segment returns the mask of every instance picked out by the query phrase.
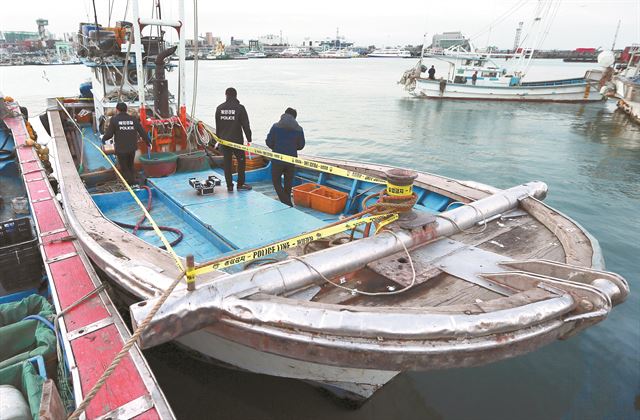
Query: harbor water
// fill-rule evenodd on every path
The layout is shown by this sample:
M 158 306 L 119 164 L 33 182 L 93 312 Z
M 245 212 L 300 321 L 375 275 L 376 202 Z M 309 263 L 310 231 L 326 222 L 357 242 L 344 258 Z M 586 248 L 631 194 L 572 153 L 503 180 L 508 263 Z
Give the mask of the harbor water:
M 262 145 L 269 129 L 286 107 L 296 108 L 308 141 L 304 153 L 408 167 L 464 180 L 472 180 L 504 188 L 532 180 L 542 180 L 550 186 L 546 202 L 576 220 L 599 240 L 608 270 L 619 273 L 628 279 L 632 293 L 626 302 L 615 309 L 607 320 L 571 339 L 555 343 L 529 355 L 477 368 L 401 374 L 357 411 L 344 407 L 310 385 L 299 381 L 235 371 L 197 361 L 169 344 L 145 353 L 178 418 L 253 419 L 522 419 L 638 419 L 640 412 L 640 128 L 616 110 L 614 101 L 592 104 L 529 104 L 501 102 L 419 100 L 408 97 L 396 82 L 414 60 L 393 59 L 314 60 L 310 59 L 266 59 L 199 63 L 196 117 L 212 123 L 216 105 L 224 100 L 224 89 L 234 85 L 249 113 L 255 144 Z M 89 78 L 89 70 L 82 66 L 27 66 L 0 68 L 0 90 L 28 107 L 32 116 L 45 109 L 45 97 L 76 95 L 79 84 Z M 532 80 L 581 76 L 593 64 L 569 64 L 556 60 L 537 60 L 529 74 Z M 192 101 L 193 62 L 187 64 L 187 100 Z M 437 66 L 440 75 L 447 67 Z

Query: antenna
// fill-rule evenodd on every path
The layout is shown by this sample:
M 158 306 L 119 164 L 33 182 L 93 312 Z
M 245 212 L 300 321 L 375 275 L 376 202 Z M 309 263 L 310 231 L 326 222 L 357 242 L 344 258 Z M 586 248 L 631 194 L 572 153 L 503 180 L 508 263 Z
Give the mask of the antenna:
M 514 41 L 513 52 L 515 53 L 517 50 L 519 46 L 524 22 L 522 22 L 522 21 L 518 23 L 518 27 L 517 27 Z
M 621 24 L 621 18 L 618 22 L 617 26 L 613 40 L 612 44 L 611 51 L 614 51 L 615 47 L 615 46 L 619 32 L 619 31 Z

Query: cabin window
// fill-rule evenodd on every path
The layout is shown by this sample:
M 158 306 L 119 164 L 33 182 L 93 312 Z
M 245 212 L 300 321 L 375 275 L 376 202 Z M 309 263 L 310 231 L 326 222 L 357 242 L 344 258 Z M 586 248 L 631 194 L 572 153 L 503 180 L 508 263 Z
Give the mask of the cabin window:
M 467 83 L 467 78 L 464 76 L 455 76 L 454 81 L 454 83 L 464 84 Z
M 489 78 L 493 77 L 497 77 L 497 72 L 482 72 L 482 77 L 486 77 Z
M 457 72 L 459 74 L 464 74 L 464 69 L 458 69 Z

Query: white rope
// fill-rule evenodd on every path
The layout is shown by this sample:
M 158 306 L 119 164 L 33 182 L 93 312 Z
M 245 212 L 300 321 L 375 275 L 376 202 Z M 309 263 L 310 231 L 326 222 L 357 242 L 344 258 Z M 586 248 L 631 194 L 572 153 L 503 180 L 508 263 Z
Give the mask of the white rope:
M 388 230 L 385 232 L 387 232 L 393 235 L 401 245 L 407 256 L 412 273 L 412 279 L 409 285 L 399 290 L 390 290 L 394 286 L 389 286 L 389 291 L 385 292 L 368 292 L 359 290 L 356 288 L 352 288 L 336 283 L 329 279 L 322 273 L 303 259 L 294 255 L 292 258 L 302 263 L 310 269 L 317 273 L 324 281 L 338 288 L 348 291 L 354 295 L 379 296 L 394 295 L 402 293 L 407 291 L 415 285 L 417 276 L 412 258 L 409 251 L 405 245 L 395 232 Z

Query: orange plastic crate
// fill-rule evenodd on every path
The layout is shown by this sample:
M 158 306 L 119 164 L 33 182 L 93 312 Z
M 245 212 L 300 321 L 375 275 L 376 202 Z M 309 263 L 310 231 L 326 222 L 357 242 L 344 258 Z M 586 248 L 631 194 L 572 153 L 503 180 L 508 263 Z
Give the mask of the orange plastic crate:
M 292 188 L 293 196 L 294 201 L 295 205 L 307 207 L 312 207 L 310 202 L 311 198 L 310 192 L 320 187 L 318 184 L 312 183 L 307 183 L 296 186 Z
M 321 186 L 310 193 L 311 199 L 311 208 L 329 214 L 337 214 L 343 211 L 345 207 L 348 195 L 348 194 L 325 186 Z

